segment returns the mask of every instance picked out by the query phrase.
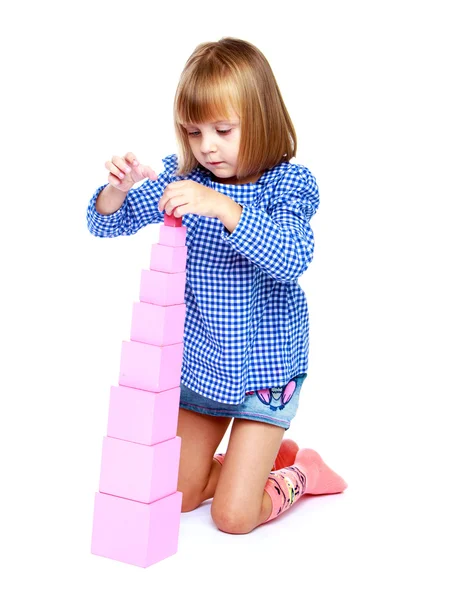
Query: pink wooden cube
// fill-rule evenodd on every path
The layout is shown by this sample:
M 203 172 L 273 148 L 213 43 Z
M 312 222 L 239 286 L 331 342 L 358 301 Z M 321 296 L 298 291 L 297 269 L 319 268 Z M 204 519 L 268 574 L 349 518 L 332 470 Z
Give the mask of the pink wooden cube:
M 140 301 L 162 306 L 166 306 L 184 303 L 185 299 L 186 272 L 172 273 L 166 273 L 154 270 L 142 270 L 141 276 L 140 293 Z
M 164 216 L 164 225 L 172 227 L 182 227 L 182 217 L 174 217 L 174 215 L 168 215 L 165 211 Z
M 146 504 L 101 493 L 95 493 L 95 501 L 91 553 L 141 567 L 147 567 L 176 553 L 178 548 L 178 538 L 180 522 L 182 501 L 182 493 L 178 491 L 155 502 Z
M 150 263 L 150 269 L 169 273 L 173 273 L 185 271 L 187 258 L 187 246 L 176 247 L 161 245 L 163 244 L 153 244 L 152 247 Z
M 187 228 L 184 226 L 180 227 L 176 227 L 161 225 L 159 232 L 159 244 L 167 246 L 177 247 L 184 246 L 186 242 L 186 238 Z
M 148 303 L 138 302 L 133 305 L 132 321 L 130 339 L 134 341 L 142 342 L 158 346 L 164 346 L 183 342 L 185 315 L 186 308 L 185 304 L 169 306 L 165 307 Z
M 177 436 L 169 440 L 150 446 L 108 437 L 103 438 L 103 443 L 99 491 L 105 493 L 145 503 L 149 503 L 171 494 L 177 491 L 177 487 L 181 442 L 181 438 Z
M 180 386 L 183 353 L 183 343 L 164 346 L 158 346 L 132 341 L 123 341 L 121 353 L 119 383 L 121 385 L 153 392 L 159 392 Z
M 107 432 L 108 437 L 116 438 L 142 444 L 153 445 L 172 438 L 176 437 L 179 411 L 180 387 L 158 393 L 150 392 L 122 386 L 111 386 Z

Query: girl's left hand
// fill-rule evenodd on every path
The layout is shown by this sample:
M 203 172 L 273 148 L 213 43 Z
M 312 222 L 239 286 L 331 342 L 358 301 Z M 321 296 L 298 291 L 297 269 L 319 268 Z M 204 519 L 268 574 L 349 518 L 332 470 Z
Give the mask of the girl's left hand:
M 190 213 L 210 217 L 219 217 L 222 211 L 222 208 L 228 198 L 224 195 L 208 187 L 191 180 L 181 180 L 168 184 L 158 204 L 158 209 L 176 217 L 182 217 L 182 215 Z

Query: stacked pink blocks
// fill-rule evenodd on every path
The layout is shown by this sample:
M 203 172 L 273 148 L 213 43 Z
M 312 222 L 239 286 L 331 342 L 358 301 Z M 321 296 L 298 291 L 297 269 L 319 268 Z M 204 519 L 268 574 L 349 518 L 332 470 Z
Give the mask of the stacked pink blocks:
M 150 269 L 141 271 L 140 302 L 134 303 L 130 340 L 122 343 L 119 386 L 111 386 L 107 434 L 103 441 L 99 490 L 95 495 L 95 502 L 91 552 L 95 554 L 143 567 L 149 566 L 177 552 L 182 499 L 182 493 L 177 490 L 181 438 L 176 436 L 179 406 L 185 312 L 184 298 L 186 277 L 186 229 L 180 219 L 166 215 L 160 229 L 159 243 L 152 246 Z

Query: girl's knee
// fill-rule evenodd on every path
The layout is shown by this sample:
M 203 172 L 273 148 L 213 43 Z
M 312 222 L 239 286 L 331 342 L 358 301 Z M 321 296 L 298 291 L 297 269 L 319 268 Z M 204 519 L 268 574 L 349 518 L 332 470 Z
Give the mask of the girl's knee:
M 237 534 L 245 534 L 251 532 L 257 525 L 257 520 L 256 516 L 249 513 L 242 508 L 236 509 L 232 507 L 218 507 L 213 501 L 211 508 L 211 516 L 218 529 L 226 533 Z
M 182 470 L 182 464 L 180 461 L 180 468 L 178 480 L 178 491 L 181 491 L 183 495 L 182 504 L 182 512 L 189 512 L 195 509 L 206 500 L 213 497 L 212 488 L 214 486 L 210 485 L 210 478 L 211 470 L 208 476 L 208 482 L 204 479 L 197 479 L 194 475 L 190 476 Z M 212 460 L 212 468 L 220 468 L 219 462 Z
M 203 500 L 200 494 L 188 492 L 183 491 L 182 506 L 181 512 L 183 513 L 192 511 L 199 507 Z

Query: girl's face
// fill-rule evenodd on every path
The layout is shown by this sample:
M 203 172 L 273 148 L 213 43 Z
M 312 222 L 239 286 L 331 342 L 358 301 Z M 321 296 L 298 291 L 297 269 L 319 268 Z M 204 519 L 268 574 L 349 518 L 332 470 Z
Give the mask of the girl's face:
M 248 181 L 239 181 L 236 177 L 241 132 L 239 116 L 232 111 L 226 119 L 208 123 L 193 123 L 184 125 L 187 132 L 189 143 L 194 156 L 200 164 L 212 172 L 216 180 L 222 183 L 240 184 Z

